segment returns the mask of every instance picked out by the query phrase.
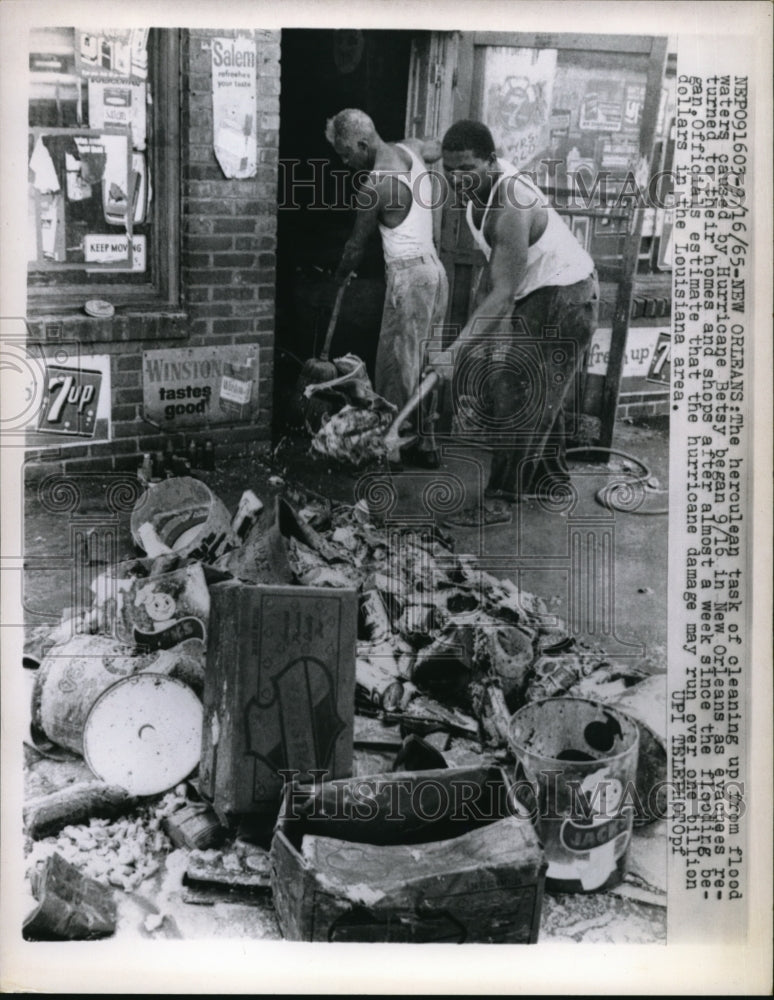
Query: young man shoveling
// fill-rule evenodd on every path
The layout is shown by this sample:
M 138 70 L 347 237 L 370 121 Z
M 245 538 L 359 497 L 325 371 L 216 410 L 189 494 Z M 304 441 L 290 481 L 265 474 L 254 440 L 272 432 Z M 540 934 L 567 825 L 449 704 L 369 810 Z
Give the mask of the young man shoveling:
M 344 163 L 354 172 L 366 172 L 358 192 L 356 221 L 334 277 L 339 285 L 350 272 L 357 270 L 371 235 L 379 229 L 384 253 L 387 285 L 375 367 L 375 391 L 401 410 L 417 388 L 423 364 L 422 353 L 435 328 L 444 322 L 449 284 L 433 243 L 432 207 L 434 198 L 432 180 L 426 164 L 441 158 L 438 140 L 406 139 L 399 143 L 388 143 L 381 139 L 370 117 L 358 109 L 345 109 L 327 122 L 326 136 Z M 417 443 L 403 452 L 403 459 L 421 467 L 436 468 L 440 464 L 429 420 L 425 418 Z M 428 416 L 433 406 L 431 399 L 422 410 Z
M 477 439 L 493 450 L 488 483 L 481 503 L 446 519 L 447 524 L 469 527 L 509 522 L 509 504 L 528 494 L 549 496 L 570 482 L 565 457 L 563 405 L 597 324 L 599 291 L 593 261 L 537 187 L 511 164 L 497 157 L 490 129 L 478 121 L 462 120 L 452 125 L 442 140 L 443 168 L 455 194 L 466 202 L 466 219 L 476 244 L 488 260 L 485 291 L 461 333 L 448 350 L 431 352 L 430 365 L 443 377 L 451 379 L 455 401 L 466 402 L 473 415 Z

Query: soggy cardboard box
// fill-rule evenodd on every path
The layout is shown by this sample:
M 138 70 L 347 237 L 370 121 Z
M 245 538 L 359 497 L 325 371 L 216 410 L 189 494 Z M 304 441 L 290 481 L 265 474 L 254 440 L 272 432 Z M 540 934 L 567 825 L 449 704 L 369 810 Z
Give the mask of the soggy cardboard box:
M 537 942 L 546 867 L 542 850 L 530 820 L 509 814 L 506 776 L 498 767 L 446 769 L 374 775 L 304 787 L 296 782 L 286 788 L 271 847 L 271 876 L 274 905 L 283 936 L 294 941 L 532 943 Z
M 352 754 L 357 616 L 357 593 L 344 589 L 254 585 L 233 580 L 211 586 L 210 626 L 203 698 L 204 716 L 200 770 L 200 790 L 224 822 L 252 817 L 274 820 L 280 807 L 284 771 L 300 772 L 299 777 L 311 782 L 310 770 L 332 778 L 352 774 Z

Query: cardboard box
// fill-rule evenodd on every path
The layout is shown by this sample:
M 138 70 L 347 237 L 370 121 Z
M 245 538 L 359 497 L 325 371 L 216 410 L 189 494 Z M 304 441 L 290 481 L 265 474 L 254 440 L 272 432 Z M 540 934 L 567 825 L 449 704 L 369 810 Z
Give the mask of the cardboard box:
M 357 598 L 355 590 L 285 586 L 250 585 L 233 580 L 211 586 L 211 612 L 203 699 L 204 715 L 199 788 L 224 822 L 251 817 L 274 818 L 279 810 L 284 779 L 280 771 L 300 771 L 299 777 L 311 782 L 310 770 L 332 778 L 352 774 L 352 754 L 357 617 Z
M 506 776 L 498 767 L 449 769 L 383 774 L 326 783 L 310 789 L 295 783 L 287 786 L 271 847 L 271 876 L 274 905 L 283 936 L 296 941 L 530 943 L 537 942 L 546 865 L 539 841 L 530 820 L 509 813 Z

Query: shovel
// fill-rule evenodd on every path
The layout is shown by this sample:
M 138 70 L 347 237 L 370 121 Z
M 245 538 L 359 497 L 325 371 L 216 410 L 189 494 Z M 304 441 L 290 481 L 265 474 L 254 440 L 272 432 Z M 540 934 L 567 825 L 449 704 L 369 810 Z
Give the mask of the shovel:
M 396 463 L 400 461 L 400 450 L 414 441 L 418 435 L 414 434 L 401 437 L 400 432 L 401 426 L 417 407 L 439 382 L 440 377 L 437 372 L 432 371 L 426 376 L 398 414 L 383 438 L 388 461 Z
M 344 293 L 348 285 L 355 276 L 355 272 L 350 272 L 339 287 L 325 337 L 322 350 L 317 358 L 310 358 L 304 364 L 299 379 L 299 392 L 303 392 L 304 387 L 309 384 L 329 381 L 336 378 L 339 373 L 334 363 L 329 360 L 329 353 L 333 335 L 336 327 Z

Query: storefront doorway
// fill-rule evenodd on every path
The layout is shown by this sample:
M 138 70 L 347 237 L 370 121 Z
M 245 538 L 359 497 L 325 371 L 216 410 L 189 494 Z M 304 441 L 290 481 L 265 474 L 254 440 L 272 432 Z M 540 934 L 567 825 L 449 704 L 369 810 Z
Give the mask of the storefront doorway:
M 661 150 L 668 135 L 670 95 L 664 84 L 667 38 L 631 36 L 293 29 L 282 33 L 280 156 L 275 433 L 281 430 L 283 415 L 292 411 L 286 397 L 304 360 L 320 350 L 331 309 L 330 279 L 353 223 L 349 181 L 324 137 L 326 119 L 344 107 L 360 107 L 372 116 L 383 139 L 395 140 L 407 135 L 441 135 L 457 119 L 471 117 L 487 121 L 502 152 L 521 169 L 532 173 L 596 263 L 602 287 L 600 322 L 608 361 L 600 372 L 586 366 L 576 382 L 576 409 L 585 418 L 577 440 L 609 447 L 618 408 L 630 321 L 637 316 L 634 286 L 653 255 L 646 236 L 656 234 L 655 210 L 645 211 L 627 192 L 636 179 L 663 166 Z M 384 293 L 382 249 L 376 236 L 355 282 L 348 289 L 333 343 L 333 354 L 357 353 L 372 372 Z M 439 252 L 449 278 L 448 336 L 467 321 L 484 258 L 474 247 L 461 211 L 449 206 L 438 218 Z M 666 273 L 663 309 L 654 296 L 648 317 L 663 317 L 668 311 L 669 277 Z M 589 192 L 577 202 L 570 179 L 579 173 Z M 659 329 L 649 326 L 649 350 L 655 350 Z
M 381 136 L 388 141 L 403 138 L 405 132 L 411 46 L 415 33 L 406 31 L 293 29 L 282 31 L 279 167 L 276 358 L 275 369 L 275 436 L 281 433 L 292 409 L 287 402 L 303 361 L 320 351 L 330 313 L 331 274 L 335 269 L 354 221 L 354 212 L 347 207 L 351 193 L 349 177 L 324 137 L 326 121 L 345 107 L 359 107 L 372 117 Z M 384 293 L 383 263 L 380 242 L 377 235 L 343 302 L 333 345 L 333 356 L 353 351 L 364 359 L 372 372 Z

